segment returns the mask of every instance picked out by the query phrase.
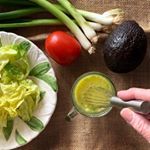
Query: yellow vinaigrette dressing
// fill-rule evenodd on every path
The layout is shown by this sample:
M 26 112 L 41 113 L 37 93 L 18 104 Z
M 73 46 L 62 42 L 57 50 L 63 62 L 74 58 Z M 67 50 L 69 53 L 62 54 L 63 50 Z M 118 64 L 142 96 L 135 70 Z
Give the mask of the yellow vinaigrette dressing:
M 104 89 L 110 93 L 111 95 L 115 95 L 116 93 L 116 91 L 111 81 L 104 75 L 100 73 L 95 72 L 91 72 L 83 75 L 75 82 L 72 93 L 73 95 L 73 102 L 78 111 L 83 114 L 89 116 L 91 115 L 103 113 L 109 109 L 110 110 L 111 108 L 109 99 L 105 92 L 99 92 L 99 89 Z

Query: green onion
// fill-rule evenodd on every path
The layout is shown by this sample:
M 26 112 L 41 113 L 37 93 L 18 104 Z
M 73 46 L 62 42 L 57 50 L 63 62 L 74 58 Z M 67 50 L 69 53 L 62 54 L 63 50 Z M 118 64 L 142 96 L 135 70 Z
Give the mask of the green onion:
M 34 19 L 30 20 L 26 20 L 22 22 L 15 22 L 7 23 L 3 23 L 1 24 L 0 22 L 0 26 L 1 30 L 3 27 L 3 29 L 6 28 L 11 28 L 26 27 L 38 26 L 53 25 L 63 25 L 63 23 L 57 19 Z M 104 27 L 99 24 L 92 22 L 88 22 L 90 26 L 94 29 L 98 31 L 101 31 L 103 28 Z M 75 22 L 74 19 L 73 21 Z
M 118 24 L 118 22 L 121 22 L 124 16 L 124 12 L 120 9 L 115 9 L 108 11 L 102 14 L 103 15 L 95 13 L 82 10 L 78 10 L 85 18 L 98 23 L 105 25 L 110 25 L 114 23 L 114 24 Z
M 109 25 L 112 24 L 113 20 L 113 17 L 112 16 L 108 18 L 109 17 L 104 17 L 104 16 L 93 12 L 89 12 L 82 10 L 78 10 L 84 17 L 92 21 L 97 22 L 101 24 Z
M 112 9 L 107 11 L 102 14 L 102 15 L 106 17 L 113 16 L 114 17 L 113 22 L 115 24 L 120 24 L 124 18 L 124 14 L 125 15 L 123 10 L 119 8 L 115 8 L 117 9 Z
M 18 10 L 15 10 L 13 11 L 0 13 L 0 20 L 5 20 L 10 19 L 19 18 L 26 15 L 26 16 L 31 14 L 43 11 L 43 9 L 34 7 L 32 8 L 26 8 Z
M 116 8 L 118 9 L 113 9 L 105 12 L 102 14 L 95 13 L 91 12 L 78 9 L 77 10 L 79 13 L 87 19 L 92 21 L 95 22 L 106 25 L 110 25 L 114 23 L 115 24 L 119 24 L 122 20 L 124 17 L 124 13 L 122 9 Z M 4 0 L 0 1 L 1 6 L 2 4 L 6 4 L 11 5 L 9 4 L 15 3 L 19 5 L 25 5 L 25 4 L 33 7 L 33 4 L 29 2 L 24 2 L 24 1 L 22 2 L 21 0 L 21 2 L 17 0 L 11 1 Z M 61 6 L 57 4 L 52 4 L 56 7 L 62 11 L 66 13 L 68 13 L 68 11 Z M 46 11 L 43 8 L 43 10 L 39 8 L 36 8 L 35 6 L 33 13 L 36 12 Z M 19 12 L 19 10 L 16 10 L 16 16 L 14 13 L 14 18 L 16 17 Z M 20 14 L 20 18 L 22 16 L 26 16 L 26 13 L 22 14 L 21 16 Z M 29 14 L 31 14 L 31 11 L 29 11 Z
M 80 15 L 80 14 L 72 4 L 67 0 L 58 0 L 59 3 L 71 14 L 81 28 L 85 34 L 88 38 L 90 40 L 95 43 L 96 41 L 97 43 L 98 38 L 96 37 L 96 33 L 93 28 L 92 29 L 82 15 Z
M 40 12 L 42 12 L 45 10 L 41 8 L 32 7 L 34 8 L 26 8 L 12 11 L 6 12 L 4 12 L 0 13 L 0 20 L 16 19 L 19 18 L 32 14 Z M 40 22 L 44 21 L 43 25 L 58 25 L 62 24 L 59 20 L 55 19 L 51 20 L 52 19 L 45 19 L 41 20 L 37 19 L 35 19 L 31 21 L 17 22 L 16 21 L 16 26 L 14 25 L 15 23 L 15 21 L 14 23 L 13 21 L 11 25 L 9 25 L 5 24 L 5 25 L 4 24 L 0 24 L 1 25 L 0 28 L 5 28 L 9 27 L 10 29 L 12 24 L 12 29 L 13 28 L 18 27 L 27 27 L 41 25 L 43 24 Z M 96 31 L 101 31 L 102 29 L 102 25 L 98 24 L 100 23 L 90 22 L 88 20 L 88 23 L 91 27 L 92 28 Z M 4 26 L 7 25 L 6 26 L 6 27 Z
M 124 17 L 124 11 L 122 9 L 118 8 L 114 9 L 112 9 L 107 11 L 102 14 L 92 12 L 78 9 L 76 9 L 82 16 L 91 21 L 96 22 L 100 24 L 106 25 L 119 24 L 120 24 Z M 61 6 L 57 4 L 55 4 L 56 7 L 62 11 L 68 14 L 68 11 Z M 60 0 L 59 0 L 60 2 L 62 1 Z
M 78 9 L 76 9 L 82 16 L 91 21 L 99 23 L 105 25 L 110 25 L 114 23 L 115 24 L 117 24 L 121 22 L 124 17 L 124 11 L 122 9 L 118 8 L 114 9 L 112 9 L 107 11 L 102 14 L 92 12 Z M 64 8 L 57 4 L 55 4 L 56 7 L 61 10 L 65 12 L 65 13 L 69 13 Z
M 61 25 L 62 23 L 57 19 L 33 19 L 35 20 L 31 20 L 17 23 L 18 22 L 12 23 L 6 23 L 0 24 L 0 28 L 10 28 L 25 27 L 39 26 L 44 25 Z
M 67 26 L 72 32 L 76 37 L 81 44 L 84 49 L 87 50 L 88 50 L 89 53 L 93 53 L 94 52 L 94 48 L 89 41 L 85 36 L 80 29 L 72 20 L 56 7 L 51 3 L 45 0 L 29 0 L 35 3 L 44 8 L 55 16 Z
M 72 5 L 68 0 L 59 0 L 60 5 L 56 4 L 52 4 L 52 3 L 46 0 L 27 0 L 29 1 L 23 0 L 15 0 L 11 1 L 7 0 L 0 0 L 0 5 L 17 6 L 23 6 L 28 7 L 18 10 L 16 10 L 8 12 L 0 13 L 0 20 L 6 20 L 5 23 L 0 24 L 0 28 L 8 28 L 25 27 L 43 25 L 57 25 L 64 24 L 69 28 L 79 41 L 84 49 L 88 50 L 90 52 L 88 53 L 93 53 L 94 49 L 89 40 L 87 40 L 89 39 L 93 42 L 93 41 L 97 41 L 97 37 L 95 31 L 101 31 L 101 30 L 105 32 L 110 30 L 112 26 L 112 24 L 117 24 L 121 22 L 124 15 L 124 12 L 120 9 L 114 9 L 107 11 L 102 14 L 99 14 L 82 10 L 76 9 Z M 48 11 L 50 12 L 60 20 L 54 19 L 36 19 L 25 21 L 16 20 L 16 22 L 13 22 L 13 19 L 20 18 L 24 16 L 40 12 L 44 12 L 42 11 Z M 75 21 L 70 19 L 66 14 L 71 14 L 75 19 Z M 85 36 L 80 29 L 76 24 L 76 22 L 80 26 L 85 34 Z M 91 21 L 93 22 L 86 22 L 85 18 Z M 87 39 L 86 36 L 89 38 Z
M 82 16 L 91 21 L 99 23 L 105 25 L 117 24 L 121 22 L 124 17 L 124 11 L 122 9 L 118 8 L 114 9 L 112 9 L 107 11 L 102 14 L 92 12 L 78 9 L 76 9 Z M 68 11 L 61 6 L 57 4 L 55 4 L 56 7 L 62 11 L 66 13 L 68 13 Z
M 112 9 L 107 11 L 102 14 L 100 14 L 92 12 L 82 10 L 78 9 L 77 10 L 79 13 L 87 19 L 92 21 L 95 22 L 106 25 L 110 25 L 114 23 L 115 24 L 119 24 L 122 20 L 124 17 L 124 11 L 122 9 L 116 8 L 118 9 Z M 23 6 L 22 5 L 34 6 L 32 2 L 29 2 L 22 0 L 23 1 L 17 0 L 10 1 L 6 0 L 0 0 L 0 4 L 2 5 L 3 4 L 13 5 L 14 4 Z M 62 11 L 66 13 L 68 13 L 68 11 L 61 6 L 57 4 L 52 4 L 56 7 Z M 41 12 L 43 10 L 40 10 L 39 8 L 35 8 L 37 9 L 37 12 Z M 44 11 L 45 11 L 44 9 L 43 12 Z M 24 15 L 26 15 L 25 13 Z
M 10 6 L 14 6 L 18 5 L 23 6 L 31 6 L 32 5 L 33 7 L 33 3 L 31 2 L 26 1 L 28 0 L 0 0 L 0 4 L 3 5 Z
M 90 26 L 96 31 L 101 31 L 102 30 L 104 26 L 102 26 L 102 25 L 98 23 L 92 22 L 87 21 Z

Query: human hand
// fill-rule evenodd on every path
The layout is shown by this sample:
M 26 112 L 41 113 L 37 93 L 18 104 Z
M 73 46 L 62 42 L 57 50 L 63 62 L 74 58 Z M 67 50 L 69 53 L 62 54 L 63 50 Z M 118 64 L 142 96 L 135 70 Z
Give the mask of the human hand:
M 150 120 L 146 119 L 145 117 L 141 115 L 136 113 L 130 109 L 129 108 L 125 108 L 123 109 L 122 109 L 120 113 L 121 115 L 128 124 L 129 124 L 140 134 L 150 143 Z M 131 88 L 130 89 L 122 91 L 119 91 L 118 93 L 118 97 L 119 97 L 124 100 L 139 99 L 146 101 L 150 101 L 150 89 Z

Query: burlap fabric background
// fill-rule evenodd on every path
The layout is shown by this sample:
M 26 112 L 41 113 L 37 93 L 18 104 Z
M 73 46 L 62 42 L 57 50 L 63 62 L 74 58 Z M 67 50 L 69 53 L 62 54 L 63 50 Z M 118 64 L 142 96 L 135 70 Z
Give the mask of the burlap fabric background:
M 97 46 L 97 51 L 95 55 L 90 56 L 84 51 L 82 55 L 78 61 L 72 65 L 68 67 L 62 67 L 53 62 L 53 66 L 55 70 L 59 85 L 58 102 L 56 110 L 50 122 L 44 131 L 34 140 L 27 145 L 17 150 L 150 150 L 150 145 L 138 134 L 131 127 L 126 124 L 119 114 L 120 110 L 118 108 L 114 108 L 111 113 L 104 117 L 100 118 L 92 119 L 84 117 L 80 115 L 75 118 L 71 123 L 65 122 L 64 118 L 67 113 L 71 107 L 70 90 L 73 83 L 78 76 L 88 71 L 99 71 L 104 73 L 111 77 L 117 88 L 117 90 L 124 89 L 135 86 L 137 87 L 150 88 L 150 33 L 147 33 L 149 44 L 147 55 L 143 63 L 134 71 L 130 73 L 126 74 L 117 74 L 113 73 L 106 68 L 102 55 L 102 51 L 103 41 Z M 75 6 L 83 9 L 98 12 L 100 13 L 113 8 L 119 7 L 124 9 L 126 14 L 126 19 L 133 19 L 140 23 L 147 30 L 150 26 L 150 0 L 83 0 L 72 0 Z M 41 33 L 49 32 L 55 30 L 61 29 L 62 28 L 48 27 L 33 27 L 35 28 L 16 29 L 11 31 L 26 37 Z M 44 49 L 44 41 L 39 41 L 35 42 L 41 49 Z

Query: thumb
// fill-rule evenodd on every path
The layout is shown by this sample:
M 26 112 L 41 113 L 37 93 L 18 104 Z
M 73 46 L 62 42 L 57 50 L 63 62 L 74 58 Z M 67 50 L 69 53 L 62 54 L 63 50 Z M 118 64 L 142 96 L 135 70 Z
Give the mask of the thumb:
M 125 119 L 128 124 L 129 124 L 140 134 L 150 143 L 150 122 L 142 116 L 134 112 L 128 108 L 124 108 L 120 113 L 123 118 Z

